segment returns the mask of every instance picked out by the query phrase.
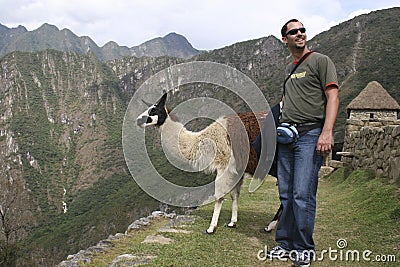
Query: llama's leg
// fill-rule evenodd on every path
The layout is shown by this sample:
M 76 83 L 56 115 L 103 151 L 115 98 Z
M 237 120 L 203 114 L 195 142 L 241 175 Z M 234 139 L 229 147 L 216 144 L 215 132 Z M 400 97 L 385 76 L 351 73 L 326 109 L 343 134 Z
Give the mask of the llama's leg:
M 278 223 L 283 210 L 283 208 L 282 203 L 279 208 L 274 217 L 267 227 L 265 228 L 264 229 L 265 232 L 270 232 L 275 229 Z
M 227 225 L 227 227 L 231 228 L 235 228 L 237 223 L 237 221 L 238 215 L 237 217 L 238 211 L 238 201 L 240 194 L 241 187 L 243 182 L 243 180 L 242 178 L 231 192 L 230 194 L 232 199 L 232 213 L 231 220 Z
M 217 174 L 215 182 L 215 196 L 216 200 L 215 202 L 213 216 L 209 227 L 205 232 L 205 233 L 210 234 L 214 233 L 217 226 L 220 213 L 225 195 L 229 192 L 230 188 L 232 188 L 230 185 L 233 179 L 232 180 L 232 175 L 231 173 L 224 170 L 217 170 Z
M 209 228 L 204 232 L 208 234 L 212 234 L 214 233 L 218 223 L 218 220 L 222 206 L 224 198 L 220 198 L 215 201 L 213 216 L 209 227 Z

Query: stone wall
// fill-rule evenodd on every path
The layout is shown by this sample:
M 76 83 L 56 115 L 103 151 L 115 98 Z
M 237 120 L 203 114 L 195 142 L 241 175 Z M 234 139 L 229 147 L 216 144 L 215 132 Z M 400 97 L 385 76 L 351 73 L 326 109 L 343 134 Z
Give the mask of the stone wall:
M 358 120 L 348 119 L 347 121 L 345 137 L 341 161 L 349 165 L 354 169 L 359 168 L 373 169 L 377 175 L 381 175 L 390 178 L 392 182 L 400 181 L 400 120 L 384 120 L 380 121 L 374 120 Z
M 387 110 L 388 111 L 382 110 L 352 110 L 350 113 L 350 117 L 348 117 L 352 120 L 368 120 L 372 119 L 381 120 L 386 120 L 390 121 L 398 119 L 397 118 L 397 111 Z

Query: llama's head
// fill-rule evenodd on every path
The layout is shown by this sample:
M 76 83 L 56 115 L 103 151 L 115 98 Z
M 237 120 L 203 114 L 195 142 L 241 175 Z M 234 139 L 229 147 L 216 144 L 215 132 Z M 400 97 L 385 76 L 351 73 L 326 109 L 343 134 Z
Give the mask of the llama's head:
M 167 95 L 167 93 L 163 93 L 165 94 L 157 101 L 157 103 L 152 105 L 148 105 L 149 107 L 146 111 L 139 115 L 136 120 L 137 121 L 137 125 L 143 128 L 153 125 L 161 126 L 165 121 L 168 116 L 167 110 L 166 110 L 165 106 Z

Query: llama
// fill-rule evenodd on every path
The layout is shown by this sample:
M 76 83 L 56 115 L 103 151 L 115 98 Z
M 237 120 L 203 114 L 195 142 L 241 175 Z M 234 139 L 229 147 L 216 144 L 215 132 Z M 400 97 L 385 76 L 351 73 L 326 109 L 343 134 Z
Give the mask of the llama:
M 146 103 L 149 107 L 146 111 L 139 115 L 136 122 L 138 126 L 144 128 L 152 125 L 160 128 L 165 136 L 178 136 L 178 142 L 169 141 L 168 138 L 163 139 L 164 144 L 170 150 L 188 160 L 197 168 L 207 166 L 205 171 L 217 173 L 215 180 L 215 200 L 213 215 L 209 227 L 204 233 L 213 234 L 216 230 L 220 213 L 225 194 L 230 193 L 232 200 L 232 209 L 231 220 L 226 226 L 230 228 L 235 228 L 237 224 L 238 202 L 240 191 L 243 182 L 244 174 L 240 177 L 238 182 L 234 186 L 236 176 L 242 171 L 253 176 L 258 163 L 258 156 L 252 145 L 256 139 L 260 131 L 259 127 L 266 118 L 266 113 L 240 113 L 235 116 L 224 116 L 215 121 L 199 132 L 195 132 L 187 130 L 182 123 L 178 122 L 170 116 L 165 106 L 167 97 L 167 93 L 165 93 L 153 106 Z M 243 138 L 237 129 L 244 126 L 247 135 Z M 248 155 L 243 156 L 243 147 L 249 146 L 249 151 Z M 247 141 L 247 145 L 242 143 Z

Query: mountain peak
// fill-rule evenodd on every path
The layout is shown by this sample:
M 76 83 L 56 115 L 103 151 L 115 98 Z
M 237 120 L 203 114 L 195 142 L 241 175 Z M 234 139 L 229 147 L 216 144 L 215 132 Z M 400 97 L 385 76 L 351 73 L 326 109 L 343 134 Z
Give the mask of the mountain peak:
M 56 25 L 47 24 L 49 23 L 45 23 L 41 25 L 37 30 L 38 31 L 47 31 L 51 32 L 50 31 L 54 32 L 55 31 L 59 31 L 58 27 L 54 26 Z
M 175 38 L 182 38 L 186 39 L 184 36 L 179 34 L 175 32 L 171 32 L 169 33 L 163 37 L 164 39 Z
M 171 42 L 186 43 L 186 45 L 188 45 L 193 48 L 191 44 L 189 42 L 185 36 L 178 34 L 174 32 L 171 32 L 163 37 L 163 39 L 167 42 Z
M 181 35 L 174 32 L 172 32 L 162 37 L 158 37 L 148 41 L 140 45 L 130 48 L 133 52 L 132 54 L 137 57 L 148 56 L 152 57 L 167 56 L 182 58 L 189 58 L 200 53 L 200 51 L 196 50 L 189 42 L 185 37 Z

